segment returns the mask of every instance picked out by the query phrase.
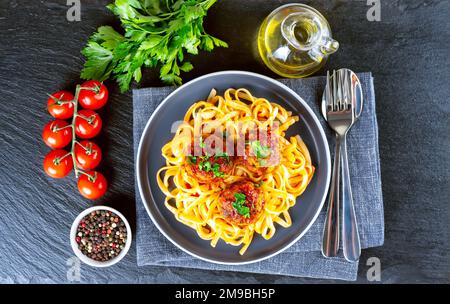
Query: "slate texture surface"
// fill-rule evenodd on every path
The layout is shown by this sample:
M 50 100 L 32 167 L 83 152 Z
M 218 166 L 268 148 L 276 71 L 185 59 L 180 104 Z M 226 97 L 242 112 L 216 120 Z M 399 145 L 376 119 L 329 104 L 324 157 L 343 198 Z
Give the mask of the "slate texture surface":
M 385 246 L 362 251 L 358 282 L 366 283 L 367 258 L 376 256 L 381 260 L 382 282 L 450 282 L 450 175 L 450 58 L 450 1 L 416 0 L 382 0 L 381 22 L 370 22 L 366 20 L 367 5 L 365 0 L 301 1 L 313 5 L 326 16 L 341 47 L 327 64 L 326 68 L 348 67 L 356 71 L 372 71 L 374 76 L 380 137 L 380 152 L 386 228 Z M 89 36 L 100 24 L 118 25 L 114 18 L 104 7 L 108 0 L 82 1 L 81 22 L 68 22 L 66 0 L 32 1 L 5 0 L 0 2 L 0 233 L 0 283 L 67 283 L 68 260 L 73 256 L 68 239 L 70 225 L 78 213 L 92 204 L 77 193 L 75 179 L 52 180 L 43 175 L 41 162 L 48 149 L 41 141 L 41 129 L 51 118 L 45 110 L 46 93 L 65 88 L 73 89 L 78 80 L 83 61 L 80 51 Z M 202 54 L 193 58 L 195 69 L 183 77 L 185 81 L 206 73 L 228 69 L 243 69 L 276 77 L 259 61 L 255 46 L 256 31 L 263 18 L 277 6 L 292 1 L 234 0 L 221 0 L 211 10 L 206 20 L 206 29 L 230 43 L 230 48 Z M 135 225 L 131 93 L 120 94 L 114 82 L 106 82 L 111 92 L 110 104 L 101 113 L 105 123 L 104 131 L 97 141 L 106 153 L 101 170 L 109 176 L 110 191 L 98 204 L 106 204 L 121 210 Z M 214 272 L 162 267 L 137 267 L 135 243 L 123 262 L 107 269 L 95 269 L 81 265 L 81 281 L 100 283 L 115 282 L 138 283 L 227 283 L 277 283 L 328 282 L 332 281 L 230 272 Z M 146 71 L 141 87 L 162 85 L 154 71 Z

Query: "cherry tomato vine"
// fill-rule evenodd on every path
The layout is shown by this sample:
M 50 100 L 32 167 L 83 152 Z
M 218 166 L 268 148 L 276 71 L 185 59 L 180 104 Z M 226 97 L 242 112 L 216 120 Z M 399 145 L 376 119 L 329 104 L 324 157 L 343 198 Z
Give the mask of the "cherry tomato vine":
M 75 95 L 67 91 L 59 91 L 50 95 L 47 104 L 48 111 L 56 120 L 49 122 L 44 128 L 42 135 L 43 141 L 53 150 L 46 155 L 43 163 L 44 171 L 52 178 L 62 178 L 68 175 L 73 169 L 78 180 L 78 190 L 85 197 L 89 199 L 97 199 L 105 195 L 108 185 L 106 179 L 101 172 L 92 170 L 99 165 L 102 155 L 100 147 L 89 139 L 98 135 L 102 127 L 102 121 L 99 115 L 91 109 L 98 109 L 104 106 L 108 99 L 108 90 L 104 84 L 94 80 L 76 86 Z M 70 152 L 62 149 L 70 144 Z M 64 120 L 72 118 L 70 124 Z M 78 110 L 80 104 L 84 109 Z M 77 137 L 84 139 L 78 142 Z

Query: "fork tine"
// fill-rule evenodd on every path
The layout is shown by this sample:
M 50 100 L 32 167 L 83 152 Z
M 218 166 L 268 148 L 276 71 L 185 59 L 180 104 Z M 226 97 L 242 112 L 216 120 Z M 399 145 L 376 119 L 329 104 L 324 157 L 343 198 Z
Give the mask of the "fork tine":
M 333 103 L 333 111 L 337 111 L 338 110 L 337 97 L 337 85 L 336 72 L 337 71 L 333 70 Z
M 331 93 L 330 80 L 330 74 L 328 69 L 327 73 L 326 84 L 326 94 L 327 110 L 332 110 L 333 106 Z
M 345 85 L 347 97 L 346 100 L 346 110 L 353 110 L 351 87 L 352 86 L 351 81 L 351 74 L 347 69 L 345 75 L 346 76 Z
M 347 70 L 342 70 L 343 76 L 343 81 L 342 85 L 343 89 L 343 110 L 348 110 L 349 101 L 348 94 L 348 75 Z
M 347 82 L 348 97 L 349 109 L 350 109 L 354 110 L 352 98 L 352 87 L 351 76 L 351 72 L 349 71 L 347 71 L 347 79 L 346 84 Z
M 346 70 L 342 70 L 342 84 L 343 98 L 342 102 L 343 108 L 343 110 L 347 110 L 348 100 L 347 80 L 347 72 Z
M 341 109 L 345 110 L 347 105 L 347 97 L 346 80 L 346 74 L 345 70 L 341 70 L 341 74 L 342 82 L 341 80 L 342 94 L 342 104 L 343 108 Z
M 343 99 L 342 74 L 342 70 L 338 70 L 337 73 L 337 87 L 338 107 L 338 111 L 344 110 L 343 109 Z
M 346 88 L 346 77 L 345 79 L 346 74 L 345 70 L 342 70 L 341 73 L 341 82 L 342 98 L 341 102 L 342 108 L 342 110 L 346 110 L 347 91 Z

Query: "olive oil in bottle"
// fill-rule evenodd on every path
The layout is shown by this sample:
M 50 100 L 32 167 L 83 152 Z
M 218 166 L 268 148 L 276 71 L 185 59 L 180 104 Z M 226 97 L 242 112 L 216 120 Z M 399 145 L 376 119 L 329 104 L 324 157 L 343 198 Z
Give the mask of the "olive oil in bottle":
M 280 7 L 273 11 L 263 22 L 260 27 L 258 38 L 258 47 L 260 55 L 265 64 L 273 71 L 281 76 L 293 78 L 305 77 L 312 74 L 318 70 L 324 65 L 329 54 L 336 52 L 339 46 L 338 42 L 332 39 L 329 25 L 325 18 L 315 9 L 306 5 L 300 4 L 289 4 Z

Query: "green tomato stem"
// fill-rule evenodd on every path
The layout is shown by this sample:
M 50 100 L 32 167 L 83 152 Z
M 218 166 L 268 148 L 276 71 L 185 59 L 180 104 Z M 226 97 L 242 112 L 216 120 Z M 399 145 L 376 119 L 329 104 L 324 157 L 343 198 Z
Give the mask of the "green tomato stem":
M 78 114 L 78 100 L 79 94 L 81 89 L 85 89 L 79 85 L 77 85 L 76 87 L 74 99 L 75 100 L 71 101 L 74 105 L 74 113 L 70 127 L 72 128 L 72 135 L 71 150 L 66 156 L 70 154 L 72 157 L 73 166 L 75 174 L 75 177 L 78 178 L 80 174 L 83 174 L 88 176 L 91 181 L 95 181 L 96 177 L 91 175 L 87 173 L 83 170 L 78 168 L 77 165 L 75 154 L 75 145 L 77 144 L 86 149 L 83 145 L 82 145 L 76 140 L 75 125 L 76 118 L 79 117 L 86 119 L 89 122 L 90 119 Z M 91 88 L 86 88 L 89 89 L 93 89 Z
M 64 129 L 68 128 L 72 128 L 74 126 L 70 125 L 66 125 L 68 126 L 60 127 L 54 127 L 52 130 L 55 132 L 57 132 Z
M 84 116 L 74 112 L 74 117 L 76 116 L 81 118 L 85 120 L 89 123 L 91 124 L 94 119 L 95 119 L 95 115 L 92 115 L 88 117 Z
M 76 139 L 75 126 L 76 117 L 78 116 L 78 100 L 80 89 L 80 85 L 77 85 L 75 93 L 74 101 L 74 114 L 72 120 L 71 127 L 72 125 L 72 136 L 71 151 L 74 171 L 75 173 L 75 177 L 78 178 L 78 176 L 81 170 L 78 169 L 77 166 L 74 150 L 75 148 Z

